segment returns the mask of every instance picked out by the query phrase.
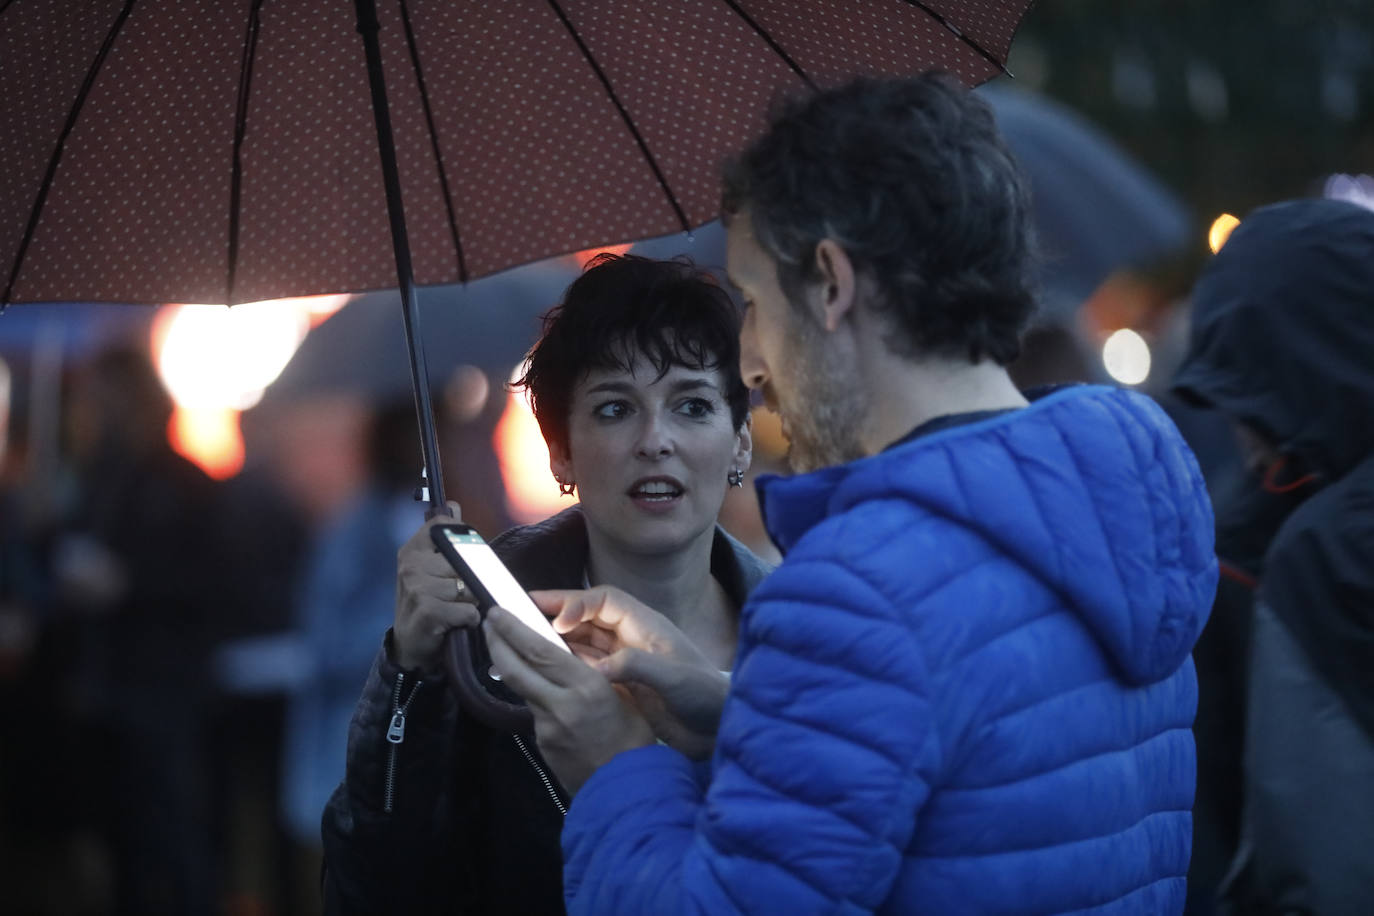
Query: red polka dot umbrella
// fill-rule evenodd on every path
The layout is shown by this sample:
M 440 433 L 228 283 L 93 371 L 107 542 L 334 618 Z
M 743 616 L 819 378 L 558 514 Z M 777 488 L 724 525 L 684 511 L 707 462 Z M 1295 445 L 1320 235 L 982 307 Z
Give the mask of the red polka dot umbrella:
M 231 303 L 308 294 L 400 287 L 410 308 L 413 286 L 464 281 L 553 254 L 690 229 L 716 217 L 718 162 L 760 128 L 768 101 L 787 88 L 827 84 L 857 73 L 896 74 L 943 67 L 975 85 L 1000 71 L 1029 0 L 640 0 L 504 0 L 495 3 L 446 0 L 343 0 L 0 0 L 0 303 L 59 301 Z

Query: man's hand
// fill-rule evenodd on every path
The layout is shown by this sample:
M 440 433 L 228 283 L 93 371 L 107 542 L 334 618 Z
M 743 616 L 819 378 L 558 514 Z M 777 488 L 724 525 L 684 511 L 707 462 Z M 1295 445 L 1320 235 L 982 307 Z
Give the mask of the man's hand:
M 719 670 L 665 617 L 619 589 L 601 586 L 583 591 L 546 591 L 532 593 L 532 597 L 546 614 L 555 615 L 554 626 L 568 641 L 575 651 L 615 683 L 625 685 L 660 739 L 694 760 L 710 757 L 729 685 L 729 677 Z
M 430 536 L 430 528 L 437 524 L 454 523 L 459 519 L 458 505 L 451 501 L 447 504 L 454 512 L 453 516 L 437 516 L 427 521 L 398 552 L 397 594 L 392 637 L 392 658 L 401 668 L 438 669 L 444 639 L 451 628 L 476 626 L 481 618 L 471 596 L 446 558 L 436 548 Z
M 494 667 L 501 673 L 503 682 L 525 698 L 532 710 L 539 749 L 569 795 L 575 794 L 594 772 L 620 752 L 655 743 L 653 729 L 624 694 L 602 675 L 576 656 L 558 649 L 502 608 L 490 608 L 483 627 Z

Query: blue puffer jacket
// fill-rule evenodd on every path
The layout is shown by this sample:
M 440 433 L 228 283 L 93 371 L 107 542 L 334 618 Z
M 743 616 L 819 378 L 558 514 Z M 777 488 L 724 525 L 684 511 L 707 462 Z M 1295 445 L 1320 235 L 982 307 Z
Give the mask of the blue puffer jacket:
M 1133 392 L 1085 386 L 1058 391 L 1019 411 L 914 439 L 849 465 L 760 484 L 769 527 L 787 558 L 744 607 L 737 665 L 709 773 L 659 745 L 621 754 L 595 774 L 574 800 L 564 829 L 565 891 L 572 913 L 1066 913 L 1165 913 L 1181 911 L 1189 854 L 1196 757 L 1190 730 L 1197 687 L 1189 652 L 1208 614 L 1216 579 L 1211 511 L 1195 461 L 1162 410 Z

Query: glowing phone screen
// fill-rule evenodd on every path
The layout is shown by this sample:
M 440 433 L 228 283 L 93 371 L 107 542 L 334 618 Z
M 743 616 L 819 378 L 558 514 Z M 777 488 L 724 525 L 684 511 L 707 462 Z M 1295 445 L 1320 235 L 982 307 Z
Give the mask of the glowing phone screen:
M 572 651 L 558 635 L 547 618 L 543 615 L 486 542 L 475 532 L 466 533 L 446 528 L 445 537 L 489 593 L 495 604 L 509 611 L 529 627 L 563 650 Z

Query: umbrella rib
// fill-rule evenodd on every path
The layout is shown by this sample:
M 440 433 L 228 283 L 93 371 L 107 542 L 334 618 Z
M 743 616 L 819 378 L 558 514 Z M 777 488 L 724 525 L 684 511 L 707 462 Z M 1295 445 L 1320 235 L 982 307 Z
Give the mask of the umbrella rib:
M 1009 77 L 1015 78 L 1003 62 L 984 48 L 980 44 L 964 34 L 962 30 L 948 20 L 945 16 L 919 0 L 903 0 L 910 5 L 920 9 L 937 21 L 942 26 Z M 1023 15 L 1028 11 L 1031 4 L 1029 2 Z
M 226 280 L 226 303 L 234 303 L 238 261 L 241 224 L 242 188 L 242 149 L 246 134 L 247 116 L 253 66 L 260 27 L 260 10 L 263 0 L 254 0 L 250 11 L 241 64 L 232 157 L 227 273 Z
M 734 0 L 724 0 L 725 5 L 733 11 L 752 29 L 756 32 L 759 36 L 808 87 L 815 92 L 818 88 L 812 79 L 773 37 Z
M 557 0 L 548 0 L 550 6 L 558 16 L 564 27 L 575 42 L 588 64 L 602 84 L 610 100 L 614 105 L 639 147 L 644 158 L 660 185 L 684 232 L 690 232 L 692 228 L 685 213 L 672 191 L 667 180 L 625 106 L 619 98 L 607 76 Z
M 10 301 L 29 246 L 34 236 L 54 180 L 65 146 L 98 75 L 118 35 L 129 16 L 137 0 L 126 0 L 125 4 L 106 36 L 69 111 L 67 120 L 56 143 L 21 241 L 4 291 L 0 298 L 0 310 Z
M 400 0 L 400 9 L 412 65 L 416 78 L 427 127 L 448 219 L 448 224 L 456 256 L 460 282 L 467 282 L 468 276 L 452 195 L 439 143 L 438 133 L 428 92 L 421 66 L 418 46 L 410 17 L 407 0 Z

